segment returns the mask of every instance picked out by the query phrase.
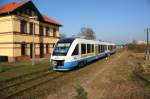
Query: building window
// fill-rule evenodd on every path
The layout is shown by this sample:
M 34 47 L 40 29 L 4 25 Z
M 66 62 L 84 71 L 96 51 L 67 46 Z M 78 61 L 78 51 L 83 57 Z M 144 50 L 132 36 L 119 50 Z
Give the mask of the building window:
M 42 43 L 40 43 L 40 58 L 44 57 L 44 44 Z
M 21 56 L 27 55 L 26 54 L 26 45 L 27 44 L 23 43 L 21 45 Z
M 46 32 L 45 30 L 46 36 L 49 36 L 49 27 L 46 27 Z
M 49 44 L 46 44 L 46 52 L 48 55 L 49 51 Z
M 44 26 L 40 25 L 39 32 L 39 36 L 43 36 L 43 27 Z
M 26 33 L 26 29 L 27 23 L 25 20 L 22 20 L 20 25 L 20 29 L 21 33 Z
M 86 44 L 81 44 L 81 54 L 86 54 Z
M 56 37 L 56 28 L 53 28 L 53 36 Z
M 28 15 L 31 16 L 32 16 L 32 10 L 29 10 Z
M 31 42 L 30 47 L 30 58 L 32 58 L 33 50 L 32 46 L 33 48 L 33 44 Z
M 33 22 L 30 22 L 30 33 L 28 34 L 32 35 L 34 31 L 33 30 Z
M 53 49 L 55 47 L 55 43 L 53 43 Z
M 79 45 L 77 44 L 72 54 L 73 55 L 78 55 L 79 53 Z

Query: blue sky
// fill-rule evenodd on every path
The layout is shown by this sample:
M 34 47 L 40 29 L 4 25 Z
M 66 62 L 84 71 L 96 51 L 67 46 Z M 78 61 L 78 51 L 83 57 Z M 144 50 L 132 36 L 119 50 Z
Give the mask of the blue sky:
M 105 40 L 114 42 L 119 44 L 122 43 L 127 43 L 132 41 L 133 39 L 138 40 L 143 40 L 146 38 L 146 34 L 143 30 L 147 27 L 150 27 L 150 0 L 33 0 L 34 3 L 41 13 L 45 14 L 45 15 L 58 21 L 64 25 L 60 30 L 62 32 L 70 36 L 77 34 L 80 30 L 81 27 L 88 27 L 93 28 L 96 34 L 97 39 Z M 6 4 L 6 3 L 14 1 L 23 1 L 21 0 L 0 0 L 0 5 Z

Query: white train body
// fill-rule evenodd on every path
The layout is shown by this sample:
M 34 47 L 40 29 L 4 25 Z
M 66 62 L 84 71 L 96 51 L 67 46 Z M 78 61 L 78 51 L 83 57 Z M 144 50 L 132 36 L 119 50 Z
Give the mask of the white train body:
M 51 56 L 51 62 L 54 70 L 64 71 L 66 70 L 70 70 L 78 66 L 82 66 L 86 64 L 91 62 L 100 58 L 106 57 L 111 54 L 114 53 L 116 48 L 114 43 L 105 42 L 93 40 L 89 40 L 77 38 L 68 38 L 60 40 L 59 40 L 55 46 L 55 47 Z

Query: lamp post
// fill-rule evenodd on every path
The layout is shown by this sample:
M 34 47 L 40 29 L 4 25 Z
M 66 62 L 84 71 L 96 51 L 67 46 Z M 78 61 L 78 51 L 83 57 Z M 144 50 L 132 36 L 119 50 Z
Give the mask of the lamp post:
M 32 36 L 32 60 L 31 58 L 32 65 L 35 65 L 35 54 L 34 45 L 35 47 L 34 42 L 34 34 L 35 28 L 34 30 L 35 25 L 34 24 L 34 20 L 38 17 L 34 16 L 36 17 L 29 17 L 31 23 L 32 22 L 33 23 Z
M 149 44 L 149 32 L 150 28 L 145 29 L 147 30 L 143 30 L 147 32 L 147 43 L 146 48 L 145 59 L 148 60 L 150 59 L 150 55 Z

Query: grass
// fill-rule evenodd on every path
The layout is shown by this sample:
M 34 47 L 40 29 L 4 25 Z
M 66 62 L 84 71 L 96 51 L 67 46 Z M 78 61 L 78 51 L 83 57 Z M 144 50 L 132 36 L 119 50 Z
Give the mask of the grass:
M 1 68 L 0 77 L 0 82 L 10 79 L 11 79 L 24 75 L 29 74 L 33 72 L 39 71 L 45 69 L 49 69 L 49 62 L 44 60 L 42 61 L 37 64 L 33 66 L 29 63 L 22 62 L 18 63 L 4 63 L 0 64 L 0 70 Z
M 144 89 L 143 94 L 145 98 L 143 99 L 149 99 L 150 95 L 150 62 L 145 60 L 142 64 L 140 64 L 137 66 L 136 67 L 134 71 L 133 70 L 134 76 L 133 80 L 134 78 L 136 81 L 140 81 L 142 84 Z
M 146 82 L 146 79 L 149 83 L 150 81 L 150 62 L 145 60 L 146 61 L 142 60 L 140 61 L 145 61 L 140 64 L 137 64 L 140 66 L 136 66 L 135 70 L 136 69 L 135 71 L 134 69 L 134 73 L 135 73 L 140 76 L 144 78 L 142 79 L 145 79 Z M 130 44 L 128 45 L 127 46 L 128 50 L 133 51 L 137 56 L 137 53 L 145 53 L 146 49 L 146 45 L 144 44 L 142 45 Z
M 0 66 L 0 73 L 3 72 L 7 71 L 8 69 L 9 71 L 9 68 L 2 66 L 4 67 Z
M 145 80 L 147 80 L 147 81 L 149 84 L 148 85 L 150 86 L 150 62 L 148 61 L 144 61 L 146 62 L 142 65 L 143 69 L 143 75 L 142 75 Z
M 40 99 L 40 97 L 44 97 L 46 98 L 48 94 L 52 93 L 56 93 L 60 88 L 62 85 L 64 86 L 70 83 L 76 82 L 77 77 L 76 77 L 79 72 L 80 74 L 78 75 L 82 75 L 87 73 L 91 71 L 92 73 L 93 65 L 97 65 L 97 62 L 93 62 L 92 65 L 69 72 L 70 74 L 67 72 L 65 76 L 58 76 L 60 77 L 55 80 L 49 81 L 47 83 L 41 84 L 41 85 L 30 90 L 17 95 L 16 98 L 19 99 L 20 96 L 20 98 L 29 99 Z M 7 77 L 2 80 L 2 81 L 6 81 L 7 79 L 11 79 L 11 77 L 17 77 L 22 76 L 24 77 L 22 78 L 17 80 L 22 80 L 22 79 L 26 80 L 31 78 L 31 79 L 34 78 L 35 75 L 32 76 L 34 77 L 29 76 L 29 78 L 26 76 L 24 76 L 24 75 L 32 73 L 37 71 L 41 71 L 43 69 L 48 69 L 49 65 L 50 64 L 46 61 L 43 61 L 33 66 L 29 63 L 16 63 L 18 64 L 13 63 L 9 65 L 9 63 L 3 64 L 0 66 L 7 66 L 7 69 L 0 73 L 0 77 L 1 77 L 4 75 L 5 75 L 4 77 Z M 116 76 L 112 78 L 113 82 L 118 84 L 122 83 L 121 84 L 125 81 L 130 79 L 126 79 L 130 77 L 130 75 L 129 75 L 124 71 L 129 70 L 132 68 L 122 67 L 124 68 L 118 68 L 118 70 L 115 70 L 114 74 L 111 76 Z M 50 79 L 50 77 L 52 77 L 55 75 L 51 75 L 40 79 L 39 80 L 35 80 L 29 83 L 26 83 L 26 85 L 22 84 L 16 87 L 15 87 L 9 91 L 6 90 L 4 93 L 4 95 L 7 95 L 9 93 L 14 92 L 14 90 L 21 90 L 27 87 L 33 86 L 36 83 L 38 83 L 42 81 Z M 88 99 L 87 94 L 88 94 L 84 88 L 81 86 L 79 85 L 75 87 L 76 93 L 76 99 Z M 102 59 L 104 60 L 100 60 L 101 66 L 109 60 Z M 150 86 L 146 87 L 147 92 L 149 92 L 150 90 Z M 115 58 L 116 56 L 116 54 L 115 54 L 110 57 L 111 58 Z M 123 64 L 127 64 L 126 62 Z M 24 78 L 25 77 L 26 77 L 26 79 Z M 36 76 L 38 76 L 37 74 Z M 15 81 L 14 83 L 16 83 Z M 130 61 L 130 58 L 129 59 Z M 12 74 L 14 75 L 11 75 Z M 19 89 L 20 88 L 22 89 Z
M 131 44 L 127 45 L 128 50 L 130 50 L 137 53 L 144 53 L 146 48 L 146 45 L 138 45 L 134 44 Z
M 33 85 L 34 84 L 39 83 L 43 81 L 48 79 L 49 77 L 50 70 L 53 69 L 48 65 L 50 65 L 48 61 L 47 60 L 43 60 L 39 62 L 33 66 L 28 62 L 29 63 L 24 62 L 14 63 L 1 63 L 0 66 L 1 70 L 0 75 L 0 87 L 1 93 L 0 91 L 0 96 L 4 96 L 8 94 L 8 95 L 12 93 L 18 91 L 23 89 L 21 88 L 27 88 L 29 85 L 29 87 Z

